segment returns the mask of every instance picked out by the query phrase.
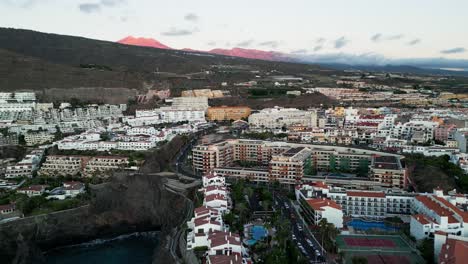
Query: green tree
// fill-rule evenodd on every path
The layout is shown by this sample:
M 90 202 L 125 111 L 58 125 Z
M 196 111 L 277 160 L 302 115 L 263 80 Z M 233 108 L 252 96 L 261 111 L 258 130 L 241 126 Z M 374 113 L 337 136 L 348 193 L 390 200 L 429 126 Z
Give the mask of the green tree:
M 418 247 L 419 251 L 420 251 L 422 256 L 425 260 L 427 264 L 434 264 L 434 241 L 431 239 L 425 238 Z
M 19 135 L 18 138 L 18 144 L 20 145 L 24 145 L 22 146 L 26 145 L 25 136 L 23 135 Z
M 360 256 L 354 256 L 353 258 L 352 256 L 351 262 L 352 260 L 352 264 L 367 264 L 368 262 L 367 258 Z

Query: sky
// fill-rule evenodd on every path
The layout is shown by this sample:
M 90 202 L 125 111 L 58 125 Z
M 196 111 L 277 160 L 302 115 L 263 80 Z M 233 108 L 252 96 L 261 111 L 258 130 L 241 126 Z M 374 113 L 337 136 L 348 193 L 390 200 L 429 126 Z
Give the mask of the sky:
M 200 50 L 238 47 L 271 50 L 307 56 L 326 56 L 336 54 L 355 57 L 371 56 L 375 58 L 397 59 L 428 58 L 468 59 L 468 0 L 281 0 L 93 0 L 0 0 L 0 26 L 35 30 L 45 32 L 79 36 L 103 40 L 116 41 L 130 35 L 138 37 L 153 38 L 173 48 L 190 48 Z

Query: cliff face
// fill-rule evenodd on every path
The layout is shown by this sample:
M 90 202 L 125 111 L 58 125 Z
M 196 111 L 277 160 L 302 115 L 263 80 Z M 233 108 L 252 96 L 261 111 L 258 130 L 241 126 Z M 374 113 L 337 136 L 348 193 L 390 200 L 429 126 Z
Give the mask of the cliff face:
M 143 175 L 130 175 L 120 174 L 114 176 L 111 182 L 103 185 L 91 187 L 92 197 L 91 205 L 56 213 L 26 218 L 0 225 L 0 258 L 3 263 L 36 263 L 41 261 L 41 256 L 38 252 L 60 246 L 78 243 L 101 237 L 136 231 L 161 229 L 166 230 L 178 225 L 183 221 L 188 204 L 183 197 L 168 191 L 164 188 L 165 179 L 157 176 Z

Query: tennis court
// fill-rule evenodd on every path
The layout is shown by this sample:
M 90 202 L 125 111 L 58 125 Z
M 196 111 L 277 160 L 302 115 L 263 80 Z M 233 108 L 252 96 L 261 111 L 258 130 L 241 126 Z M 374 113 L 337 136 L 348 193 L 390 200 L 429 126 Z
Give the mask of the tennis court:
M 415 264 L 424 263 L 424 261 L 416 252 L 401 236 L 395 235 L 339 235 L 336 239 L 337 246 L 339 252 L 344 252 L 346 261 L 346 263 L 352 263 L 352 258 L 356 256 L 365 257 L 369 264 Z

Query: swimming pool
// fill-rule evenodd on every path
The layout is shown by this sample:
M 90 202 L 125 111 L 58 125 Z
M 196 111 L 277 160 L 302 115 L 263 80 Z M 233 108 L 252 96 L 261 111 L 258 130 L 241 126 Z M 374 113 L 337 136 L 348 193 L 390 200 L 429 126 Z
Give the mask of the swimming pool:
M 267 236 L 267 230 L 262 226 L 254 226 L 251 228 L 251 232 L 253 239 L 258 240 L 260 240 Z
M 248 240 L 247 239 L 246 244 L 250 246 L 254 245 L 257 241 L 261 240 L 266 237 L 268 233 L 266 229 L 262 226 L 257 225 L 250 227 L 250 232 L 251 239 Z
M 347 225 L 353 227 L 354 229 L 368 231 L 366 230 L 375 229 L 379 229 L 385 231 L 395 231 L 399 230 L 399 228 L 391 226 L 386 225 L 384 222 L 376 221 L 367 221 L 359 219 L 354 219 L 347 223 Z

